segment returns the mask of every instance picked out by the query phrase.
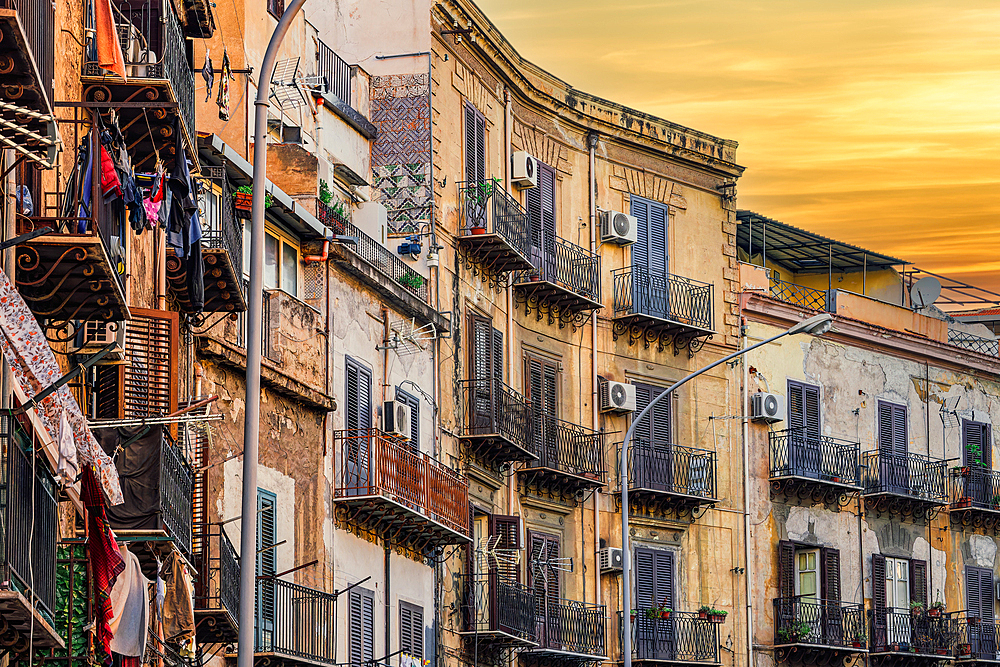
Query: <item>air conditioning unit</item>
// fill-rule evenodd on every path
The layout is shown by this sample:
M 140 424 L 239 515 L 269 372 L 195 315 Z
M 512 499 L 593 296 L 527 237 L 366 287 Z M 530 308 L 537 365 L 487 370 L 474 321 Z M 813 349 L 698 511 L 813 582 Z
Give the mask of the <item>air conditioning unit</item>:
M 113 343 L 115 347 L 97 363 L 104 363 L 124 360 L 126 322 L 122 321 L 88 321 L 75 328 L 71 345 L 70 352 L 82 355 L 91 355 L 98 352 L 108 345 Z
M 783 395 L 763 392 L 759 392 L 752 395 L 751 400 L 751 417 L 752 421 L 771 423 L 785 420 L 786 413 L 785 398 Z
M 409 439 L 411 436 L 411 410 L 409 406 L 398 401 L 391 400 L 384 403 L 382 416 L 383 422 L 383 430 L 386 434 L 398 437 L 402 439 Z
M 602 215 L 601 237 L 603 242 L 611 242 L 622 246 L 632 244 L 637 241 L 637 219 L 633 216 L 617 211 L 604 211 Z
M 623 553 L 621 548 L 607 547 L 598 552 L 599 567 L 602 574 L 607 573 L 620 572 L 623 568 Z
M 602 412 L 632 412 L 636 410 L 637 402 L 635 385 L 620 382 L 608 381 L 601 384 L 600 401 L 600 408 Z
M 511 183 L 516 186 L 523 189 L 532 188 L 537 187 L 537 181 L 538 167 L 537 160 L 531 155 L 524 151 L 517 151 L 512 154 L 511 177 Z

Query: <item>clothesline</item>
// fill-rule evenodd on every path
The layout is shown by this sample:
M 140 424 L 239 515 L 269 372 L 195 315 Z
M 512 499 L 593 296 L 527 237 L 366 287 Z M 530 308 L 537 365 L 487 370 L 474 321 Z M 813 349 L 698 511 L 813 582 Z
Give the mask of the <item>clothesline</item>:
M 88 426 L 92 429 L 101 429 L 125 427 L 135 427 L 205 422 L 212 421 L 221 421 L 225 416 L 220 413 L 204 415 L 193 415 L 189 414 L 172 417 L 168 416 L 162 417 L 113 419 L 88 421 Z

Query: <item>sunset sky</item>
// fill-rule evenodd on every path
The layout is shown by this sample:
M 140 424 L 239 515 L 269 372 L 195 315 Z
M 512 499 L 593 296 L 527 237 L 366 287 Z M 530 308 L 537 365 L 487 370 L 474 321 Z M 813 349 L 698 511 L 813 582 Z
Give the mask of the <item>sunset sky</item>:
M 1000 290 L 1000 2 L 891 0 L 823 2 L 808 0 L 662 0 L 478 0 L 481 7 L 523 56 L 579 88 L 692 128 L 739 142 L 737 161 L 748 169 L 739 183 L 739 205 L 784 222 L 906 259 L 923 268 Z

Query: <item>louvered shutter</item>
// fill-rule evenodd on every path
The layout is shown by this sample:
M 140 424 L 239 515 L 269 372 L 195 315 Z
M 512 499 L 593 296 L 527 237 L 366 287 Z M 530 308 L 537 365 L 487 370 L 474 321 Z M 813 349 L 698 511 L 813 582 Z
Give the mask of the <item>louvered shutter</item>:
M 255 599 L 257 608 L 256 625 L 259 645 L 269 646 L 275 623 L 275 585 L 273 577 L 276 573 L 276 550 L 273 546 L 276 542 L 276 494 L 258 489 L 257 502 L 257 550 L 256 574 L 258 583 L 258 594 Z
M 884 649 L 887 643 L 888 616 L 886 590 L 886 558 L 880 554 L 872 554 L 872 574 L 871 578 L 874 613 L 872 642 L 875 649 Z
M 880 402 L 878 406 L 878 428 L 879 448 L 882 453 L 892 453 L 894 449 L 893 426 L 892 420 L 893 414 L 892 404 Z
M 988 622 L 994 621 L 994 601 L 993 572 L 989 569 L 983 568 L 980 573 L 980 591 L 981 599 L 980 606 L 981 618 Z
M 897 456 L 905 458 L 908 454 L 907 421 L 907 416 L 906 407 L 899 405 L 892 405 L 892 431 L 893 453 Z
M 533 265 L 537 268 L 541 268 L 542 244 L 542 217 L 541 194 L 540 187 L 529 188 L 525 192 L 525 208 L 529 218 L 530 232 L 531 258 Z
M 963 420 L 963 456 L 965 465 L 988 468 L 992 466 L 992 444 L 989 432 L 989 426 L 985 424 Z
M 655 550 L 656 574 L 656 600 L 659 604 L 674 608 L 675 604 L 675 575 L 674 552 L 665 550 Z
M 803 386 L 804 427 L 807 434 L 815 438 L 819 438 L 821 433 L 820 422 L 820 403 L 819 388 L 811 386 Z
M 788 389 L 788 422 L 789 430 L 796 431 L 801 431 L 804 426 L 804 410 L 803 385 L 797 383 L 789 382 Z
M 637 439 L 656 445 L 666 445 L 671 443 L 671 423 L 670 398 L 665 398 L 655 405 L 636 427 L 635 434 Z M 649 403 L 653 399 L 666 389 L 649 385 L 636 383 L 637 405 L 633 416 L 637 416 Z
M 967 600 L 966 607 L 968 616 L 973 617 L 982 618 L 982 599 L 980 577 L 981 568 L 973 567 L 966 567 L 966 594 Z
M 400 650 L 404 653 L 419 659 L 423 659 L 423 609 L 415 605 L 401 601 L 399 605 L 400 617 Z
M 918 602 L 925 606 L 928 604 L 928 591 L 927 564 L 925 560 L 911 559 L 909 563 L 910 602 Z
M 654 606 L 656 593 L 656 567 L 654 551 L 644 548 L 635 548 L 635 575 L 636 599 L 635 604 L 638 609 L 645 609 Z
M 651 272 L 659 277 L 667 273 L 668 264 L 667 247 L 667 235 L 668 215 L 667 208 L 661 204 L 652 204 L 649 209 L 649 267 Z
M 127 363 L 120 365 L 97 366 L 95 373 L 95 413 L 98 418 L 146 418 L 163 416 L 177 411 L 178 316 L 177 312 L 135 308 L 131 308 L 133 318 L 126 323 L 124 350 Z
M 346 420 L 345 426 L 349 430 L 366 430 L 371 428 L 371 397 L 372 373 L 369 369 L 348 356 L 346 362 L 346 391 L 347 395 Z
M 558 403 L 558 366 L 552 362 L 528 356 L 525 363 L 526 391 L 531 406 L 534 423 L 535 447 L 544 468 L 554 466 L 558 460 L 557 434 L 555 427 Z M 570 460 L 562 463 L 571 464 Z
M 633 269 L 639 268 L 648 269 L 649 265 L 649 233 L 648 224 L 649 201 L 635 196 L 630 196 L 630 212 L 637 220 L 637 241 L 630 246 Z
M 374 656 L 374 593 L 368 590 L 356 588 L 349 591 L 348 618 L 348 658 L 352 665 L 360 665 L 372 660 Z
M 495 381 L 502 383 L 504 376 L 504 354 L 503 333 L 499 330 L 493 327 L 492 332 L 492 376 Z
M 493 365 L 492 359 L 493 349 L 492 335 L 493 329 L 491 320 L 481 316 L 473 314 L 470 318 L 472 334 L 472 344 L 470 348 L 470 365 L 473 372 L 473 379 L 484 380 L 491 377 Z
M 792 598 L 795 594 L 795 549 L 793 543 L 786 541 L 780 541 L 778 547 L 778 564 L 779 598 Z
M 534 597 L 536 613 L 536 623 L 541 623 L 543 632 L 546 609 L 546 575 L 543 571 L 543 564 L 546 547 L 546 541 L 544 536 L 534 533 L 529 534 L 529 554 L 527 566 L 528 584 Z M 539 632 L 539 639 L 543 636 Z
M 396 387 L 396 401 L 400 402 L 406 405 L 410 408 L 410 437 L 408 442 L 412 450 L 416 452 L 420 452 L 420 431 L 419 427 L 420 421 L 420 402 L 418 398 Z
M 558 538 L 554 536 L 547 536 L 546 541 L 546 551 L 548 560 L 550 564 L 546 586 L 549 603 L 549 614 L 550 618 L 558 614 L 559 605 L 561 596 L 561 590 L 560 573 L 552 564 L 557 563 L 560 556 L 560 543 Z
M 839 550 L 831 548 L 821 548 L 821 587 L 822 585 L 821 597 L 826 600 L 835 602 L 839 602 L 841 598 L 840 559 L 840 555 Z
M 555 171 L 550 166 L 539 163 L 538 179 L 541 201 L 542 251 L 545 279 L 555 282 L 557 278 L 557 271 L 555 255 L 556 233 L 555 184 Z
M 465 142 L 466 180 L 472 182 L 481 182 L 485 180 L 485 154 L 486 150 L 485 139 L 485 118 L 473 104 L 466 102 L 465 107 L 465 119 L 466 137 Z
M 497 538 L 495 542 L 495 548 L 502 550 L 521 550 L 520 529 L 520 516 L 490 515 L 490 536 Z M 496 569 L 499 576 L 511 581 L 520 581 L 520 573 L 515 563 L 510 559 L 501 559 L 490 563 L 490 566 Z

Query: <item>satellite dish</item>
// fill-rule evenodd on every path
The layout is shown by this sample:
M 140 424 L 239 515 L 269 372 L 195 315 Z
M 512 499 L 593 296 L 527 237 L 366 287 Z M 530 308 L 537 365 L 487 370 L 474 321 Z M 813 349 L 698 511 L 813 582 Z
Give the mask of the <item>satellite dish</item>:
M 939 298 L 942 288 L 939 280 L 931 276 L 922 278 L 912 285 L 910 290 L 911 302 L 916 309 L 921 309 L 931 305 Z

